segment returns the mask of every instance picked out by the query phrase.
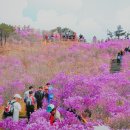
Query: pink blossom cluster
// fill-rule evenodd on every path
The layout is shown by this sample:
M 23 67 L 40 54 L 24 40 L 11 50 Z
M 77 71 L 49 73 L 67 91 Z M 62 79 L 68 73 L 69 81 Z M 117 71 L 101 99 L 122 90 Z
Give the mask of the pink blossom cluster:
M 103 43 L 93 44 L 80 44 L 62 45 L 58 44 L 46 46 L 45 48 L 38 48 L 32 49 L 32 53 L 28 52 L 17 56 L 13 53 L 14 54 L 0 56 L 0 98 L 0 105 L 2 105 L 5 100 L 10 98 L 14 94 L 18 92 L 22 94 L 27 86 L 31 84 L 38 85 L 43 85 L 43 82 L 47 82 L 50 81 L 54 88 L 53 90 L 54 98 L 52 102 L 57 108 L 60 112 L 63 118 L 62 122 L 56 121 L 53 127 L 49 124 L 49 114 L 46 112 L 45 107 L 41 110 L 34 112 L 31 116 L 30 122 L 27 124 L 25 120 L 22 120 L 16 123 L 9 118 L 0 122 L 0 128 L 7 128 L 11 130 L 33 130 L 37 129 L 46 130 L 79 130 L 77 129 L 86 130 L 93 130 L 93 126 L 101 124 L 105 124 L 109 126 L 114 129 L 129 129 L 130 111 L 130 63 L 129 59 L 130 57 L 130 53 L 124 55 L 122 61 L 122 68 L 120 72 L 116 73 L 110 73 L 110 66 L 111 60 L 115 58 L 117 54 L 117 52 L 121 50 L 130 45 L 130 41 L 128 40 L 125 41 L 119 40 L 115 41 L 111 41 Z M 76 115 L 80 115 L 86 109 L 90 110 L 92 114 L 90 118 L 86 124 L 82 124 L 78 119 Z M 67 111 L 68 108 L 74 109 L 76 112 L 76 114 L 72 112 Z

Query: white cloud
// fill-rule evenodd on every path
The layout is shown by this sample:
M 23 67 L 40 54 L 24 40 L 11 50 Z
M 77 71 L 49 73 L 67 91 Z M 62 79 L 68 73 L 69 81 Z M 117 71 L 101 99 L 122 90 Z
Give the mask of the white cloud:
M 77 27 L 76 25 L 76 31 L 77 29 L 79 33 L 80 32 L 85 35 L 87 39 L 91 40 L 94 35 L 95 35 L 99 38 L 102 38 L 102 33 L 103 31 L 102 26 L 98 23 L 99 22 L 91 18 L 84 18 L 86 19 L 81 19 L 78 23 Z
M 53 4 L 53 6 L 58 7 L 60 9 L 70 11 L 75 11 L 79 10 L 82 6 L 82 0 L 55 0 Z M 51 6 L 51 3 L 50 4 Z
M 18 25 L 30 24 L 31 22 L 31 21 L 28 17 L 24 17 L 23 15 L 23 11 L 24 9 L 27 5 L 27 0 L 0 0 L 0 22 L 4 22 L 9 24 Z
M 83 19 L 80 21 L 79 22 L 78 28 L 79 28 L 84 31 L 90 32 L 94 32 L 96 29 L 96 32 L 95 33 L 99 31 L 100 29 L 101 31 L 101 27 L 98 23 L 98 22 L 91 18 L 87 18 L 89 19 Z
M 129 28 L 130 30 L 130 12 L 129 14 L 130 10 L 130 6 L 117 12 L 116 22 L 117 22 L 125 28 L 128 29 Z
M 35 26 L 39 27 L 37 26 L 42 27 L 47 29 L 51 29 L 59 26 L 64 27 L 71 27 L 75 26 L 77 21 L 77 17 L 71 14 L 60 14 L 57 12 L 53 10 L 45 11 L 46 10 L 43 10 L 39 11 L 39 12 L 37 16 L 37 21 L 33 24 L 35 24 Z
M 40 10 L 44 9 L 46 10 L 50 10 L 50 9 L 62 12 L 68 12 L 79 11 L 77 10 L 81 9 L 82 5 L 82 0 L 28 0 L 28 7 L 33 10 L 33 8 Z
M 106 36 L 106 30 L 109 29 L 113 31 L 113 28 L 116 29 L 116 26 L 120 24 L 126 29 L 130 28 L 130 23 L 129 25 L 130 17 L 130 5 L 128 8 L 128 5 L 130 2 L 129 0 L 124 1 L 120 0 L 118 0 L 118 4 L 116 1 L 109 0 L 111 1 L 103 0 L 99 0 L 98 4 L 96 0 L 44 0 L 0 0 L 0 22 L 5 22 L 9 24 L 18 25 L 29 25 L 42 29 L 51 29 L 57 27 L 57 26 L 68 27 L 78 32 L 78 33 L 82 33 L 86 35 L 89 40 L 94 35 L 99 36 L 97 37 L 101 38 Z M 37 19 L 34 21 L 32 21 L 31 17 L 35 17 Z M 23 14 L 24 11 L 24 16 Z

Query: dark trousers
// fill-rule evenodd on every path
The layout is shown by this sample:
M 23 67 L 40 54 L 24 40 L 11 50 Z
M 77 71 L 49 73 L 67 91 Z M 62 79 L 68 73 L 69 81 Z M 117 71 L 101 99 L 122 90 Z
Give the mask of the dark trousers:
M 119 63 L 120 65 L 121 61 L 120 59 L 119 59 L 117 59 L 117 63 Z
M 37 109 L 42 108 L 43 104 L 42 106 L 42 101 L 38 102 L 37 103 Z
M 28 121 L 30 118 L 31 113 L 35 112 L 34 111 L 34 105 L 29 105 L 31 106 L 26 106 L 27 113 Z

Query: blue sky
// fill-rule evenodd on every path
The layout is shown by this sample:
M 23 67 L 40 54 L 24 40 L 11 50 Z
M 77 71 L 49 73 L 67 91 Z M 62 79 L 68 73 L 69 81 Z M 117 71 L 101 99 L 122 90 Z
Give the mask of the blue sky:
M 80 33 L 84 34 L 87 39 L 89 40 L 95 35 L 99 38 L 101 39 L 106 37 L 106 33 L 107 29 L 114 30 L 115 30 L 117 25 L 121 24 L 124 28 L 125 29 L 129 31 L 130 29 L 130 0 L 0 0 L 0 22 L 4 22 L 15 25 L 30 25 L 33 27 L 48 30 L 54 28 L 58 26 L 67 27 L 71 28 L 77 32 Z

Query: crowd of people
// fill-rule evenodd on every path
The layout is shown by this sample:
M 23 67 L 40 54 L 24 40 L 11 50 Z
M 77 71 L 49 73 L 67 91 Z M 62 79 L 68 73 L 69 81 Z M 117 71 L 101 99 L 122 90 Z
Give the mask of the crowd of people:
M 47 83 L 44 87 L 40 86 L 37 91 L 34 92 L 34 86 L 30 86 L 28 90 L 24 93 L 24 95 L 23 99 L 26 106 L 26 113 L 28 120 L 29 121 L 31 113 L 33 113 L 35 110 L 35 105 L 37 105 L 37 109 L 36 107 L 37 111 L 38 109 L 42 109 L 43 107 L 43 100 L 46 100 L 47 104 L 48 102 L 48 107 L 50 107 L 49 104 L 50 106 L 50 101 L 52 100 L 54 96 L 53 97 L 53 93 L 52 93 L 48 90 L 53 88 L 52 87 L 50 84 L 51 83 Z M 16 94 L 12 97 L 14 98 L 10 101 L 8 101 L 7 106 L 6 106 L 3 114 L 4 118 L 11 116 L 12 117 L 14 121 L 18 121 L 19 119 L 19 114 L 21 110 L 22 107 L 21 107 L 20 103 L 19 103 L 22 98 L 20 94 Z M 52 108 L 55 109 L 55 108 L 56 107 Z M 51 114 L 51 111 L 50 112 Z
M 47 106 L 46 110 L 49 114 L 50 112 L 50 119 L 49 119 L 51 126 L 57 120 L 61 121 L 62 119 L 61 113 L 60 113 L 55 105 L 51 103 L 54 97 L 52 89 L 53 89 L 52 85 L 49 83 L 47 83 L 44 87 L 40 86 L 37 91 L 34 91 L 34 86 L 30 86 L 28 90 L 24 93 L 23 99 L 22 98 L 20 94 L 15 94 L 12 100 L 8 102 L 3 114 L 4 118 L 11 117 L 12 117 L 13 121 L 19 121 L 19 114 L 22 108 L 22 107 L 19 102 L 21 101 L 19 100 L 23 100 L 24 102 L 26 106 L 26 115 L 29 122 L 30 116 L 34 111 L 40 109 L 44 108 L 45 109 L 43 105 L 45 100 L 46 104 L 47 102 Z M 66 111 L 72 112 L 82 123 L 86 123 L 89 117 L 91 117 L 91 111 L 87 109 L 79 115 L 77 113 L 75 109 L 71 108 L 66 108 L 65 107 Z
M 66 32 L 68 33 L 58 34 L 60 33 L 52 34 L 47 34 L 47 33 L 43 35 L 43 41 L 46 42 L 54 42 L 67 41 L 73 41 L 86 42 L 86 41 L 83 35 L 81 33 L 78 38 L 77 34 L 75 32 L 73 33 Z
M 119 65 L 122 61 L 122 58 L 124 54 L 130 52 L 130 47 L 126 47 L 125 49 L 118 52 L 117 56 L 116 60 L 117 58 L 117 63 L 119 63 Z

